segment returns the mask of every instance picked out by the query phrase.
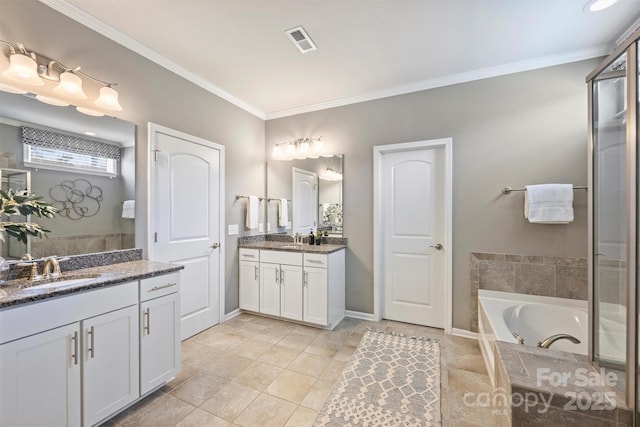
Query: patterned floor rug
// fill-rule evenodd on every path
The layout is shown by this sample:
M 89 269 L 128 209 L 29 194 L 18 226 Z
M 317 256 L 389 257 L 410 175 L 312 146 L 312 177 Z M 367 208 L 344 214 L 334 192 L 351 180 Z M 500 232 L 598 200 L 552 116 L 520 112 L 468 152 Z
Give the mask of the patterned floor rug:
M 416 426 L 433 427 L 441 425 L 440 393 L 440 347 L 437 339 L 429 337 L 409 337 L 384 332 L 366 331 L 359 345 L 315 420 L 314 427 L 326 426 L 335 427 L 360 426 L 364 427 L 383 426 Z

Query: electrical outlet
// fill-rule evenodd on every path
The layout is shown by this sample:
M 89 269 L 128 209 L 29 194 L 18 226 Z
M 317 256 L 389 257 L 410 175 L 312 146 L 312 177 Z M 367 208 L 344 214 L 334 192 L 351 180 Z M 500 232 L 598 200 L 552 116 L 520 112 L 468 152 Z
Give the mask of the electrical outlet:
M 267 232 L 271 232 L 271 223 L 267 223 Z
M 238 235 L 239 233 L 239 228 L 238 224 L 231 224 L 229 225 L 228 226 L 228 234 L 229 236 L 234 235 Z
M 264 225 L 263 223 L 259 223 L 258 230 L 258 232 L 262 233 L 263 231 L 264 233 Z
M 287 229 L 291 229 L 292 227 L 292 223 L 290 220 L 288 223 L 287 221 L 286 228 Z

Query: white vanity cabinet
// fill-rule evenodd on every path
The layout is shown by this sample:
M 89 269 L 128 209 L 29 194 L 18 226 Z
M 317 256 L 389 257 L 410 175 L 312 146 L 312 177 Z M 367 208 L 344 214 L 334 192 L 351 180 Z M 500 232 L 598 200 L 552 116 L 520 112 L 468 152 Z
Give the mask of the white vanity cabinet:
M 344 318 L 345 310 L 345 250 L 341 250 L 327 254 L 304 253 L 304 258 L 303 321 L 324 326 L 332 329 Z
M 180 371 L 181 365 L 180 314 L 179 272 L 140 280 L 140 379 L 140 395 L 145 395 L 170 380 Z
M 303 317 L 302 310 L 302 253 L 294 252 L 260 250 L 260 301 L 259 312 L 270 315 L 301 321 Z
M 253 249 L 240 248 L 239 253 L 239 309 L 258 312 L 260 308 L 260 275 L 259 250 Z
M 79 347 L 80 327 L 78 322 L 0 345 L 0 426 L 81 426 L 81 380 Z
M 332 329 L 345 317 L 345 250 L 341 249 L 330 253 L 312 253 L 300 251 L 286 251 L 240 248 L 240 278 L 239 283 L 240 309 L 277 317 L 304 322 Z M 251 255 L 252 259 L 248 260 L 246 255 Z M 259 276 L 255 275 L 258 267 Z
M 81 348 L 83 385 L 82 390 L 83 426 L 92 426 L 136 400 L 139 396 L 139 360 L 138 315 L 137 304 L 111 312 L 81 321 L 82 343 Z
M 180 368 L 179 292 L 179 272 L 84 291 L 0 310 L 0 426 L 91 426 L 99 424 L 138 400 L 147 392 L 157 388 L 176 375 Z
M 138 318 L 137 314 L 138 294 L 136 281 L 11 308 L 0 311 L 0 399 L 0 425 L 15 426 L 53 425 L 58 426 L 91 426 L 123 408 L 139 397 L 139 381 Z

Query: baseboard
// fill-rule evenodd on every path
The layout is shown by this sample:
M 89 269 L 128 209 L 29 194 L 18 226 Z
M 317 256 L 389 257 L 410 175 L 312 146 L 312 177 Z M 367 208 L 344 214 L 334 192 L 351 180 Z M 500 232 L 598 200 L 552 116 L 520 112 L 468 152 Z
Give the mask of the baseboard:
M 231 312 L 224 315 L 224 322 L 228 321 L 232 319 L 240 314 L 240 310 L 238 309 L 236 309 Z
M 477 338 L 478 340 L 478 335 L 476 332 L 472 332 L 467 330 L 455 328 L 453 328 L 451 334 L 452 335 L 467 338 L 476 340 Z
M 374 315 L 370 313 L 359 312 L 355 311 L 346 310 L 345 313 L 345 317 L 347 317 L 357 319 L 370 321 L 374 321 Z

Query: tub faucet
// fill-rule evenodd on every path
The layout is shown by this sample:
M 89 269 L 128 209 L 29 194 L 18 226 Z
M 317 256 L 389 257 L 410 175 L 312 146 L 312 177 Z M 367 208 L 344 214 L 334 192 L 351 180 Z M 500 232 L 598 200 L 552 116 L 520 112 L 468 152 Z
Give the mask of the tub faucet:
M 575 344 L 577 344 L 581 343 L 581 341 L 573 336 L 568 334 L 557 334 L 549 337 L 537 343 L 537 346 L 543 348 L 549 348 L 555 341 L 563 339 L 566 339 L 570 341 Z

